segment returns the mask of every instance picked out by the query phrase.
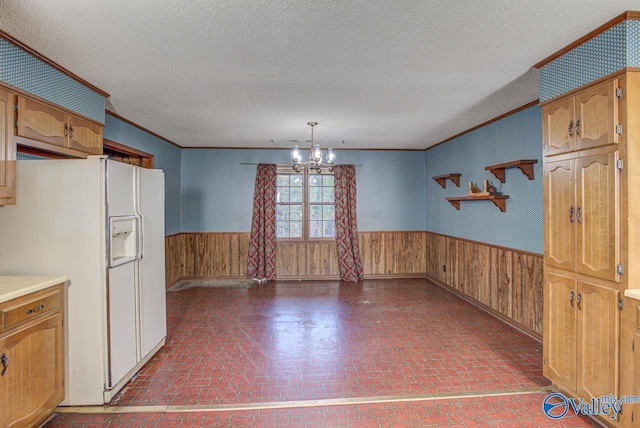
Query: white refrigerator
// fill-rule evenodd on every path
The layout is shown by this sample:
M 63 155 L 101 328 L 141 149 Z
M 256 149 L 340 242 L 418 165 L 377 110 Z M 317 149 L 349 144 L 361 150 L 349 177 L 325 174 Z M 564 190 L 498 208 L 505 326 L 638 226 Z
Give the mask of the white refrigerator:
M 108 160 L 100 155 L 80 160 L 33 160 L 17 161 L 17 206 L 0 206 L 0 275 L 66 275 L 69 279 L 66 295 L 64 324 L 66 337 L 65 400 L 62 405 L 99 405 L 108 402 L 141 367 L 164 345 L 166 334 L 166 311 L 164 237 L 164 175 L 162 171 L 141 168 Z

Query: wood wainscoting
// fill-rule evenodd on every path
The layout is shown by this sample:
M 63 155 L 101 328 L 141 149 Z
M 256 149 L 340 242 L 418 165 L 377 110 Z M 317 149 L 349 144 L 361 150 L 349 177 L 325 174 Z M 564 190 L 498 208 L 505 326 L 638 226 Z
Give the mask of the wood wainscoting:
M 426 232 L 427 267 L 427 278 L 431 279 L 487 310 L 502 319 L 541 340 L 542 329 L 543 301 L 543 255 L 536 254 L 448 236 Z
M 359 232 L 359 242 L 366 278 L 426 277 L 451 290 L 537 338 L 541 337 L 542 323 L 543 259 L 541 255 L 516 250 L 423 231 L 407 232 Z M 166 237 L 166 282 L 168 287 L 183 278 L 245 278 L 249 233 L 227 233 L 182 233 Z M 277 246 L 277 274 L 279 279 L 339 279 L 335 242 L 296 243 L 285 242 Z
M 168 287 L 174 284 L 182 278 L 245 278 L 249 238 L 249 232 L 231 232 L 229 233 L 184 233 L 168 236 L 165 241 L 166 267 L 166 282 Z M 366 278 L 405 277 L 424 277 L 426 270 L 426 232 L 359 232 L 359 243 Z M 325 242 L 292 243 L 288 242 L 277 243 L 277 274 L 279 279 L 339 279 L 336 243 L 331 241 Z

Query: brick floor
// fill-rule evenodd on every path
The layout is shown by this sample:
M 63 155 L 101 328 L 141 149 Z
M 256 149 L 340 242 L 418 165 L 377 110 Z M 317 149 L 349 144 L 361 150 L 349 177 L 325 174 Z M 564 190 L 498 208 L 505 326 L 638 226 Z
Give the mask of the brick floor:
M 542 345 L 426 280 L 369 280 L 348 285 L 337 282 L 279 282 L 247 288 L 195 288 L 168 293 L 168 335 L 166 345 L 109 404 L 120 406 L 143 405 L 209 405 L 388 396 L 498 390 L 549 386 L 541 372 Z M 307 409 L 179 414 L 175 413 L 97 416 L 61 415 L 48 425 L 89 426 L 95 422 L 117 426 L 271 426 L 386 426 L 427 426 L 431 424 L 470 426 L 553 426 L 541 410 L 542 399 L 538 394 L 510 398 L 518 411 L 492 398 L 424 402 L 321 407 L 313 411 Z M 309 412 L 322 420 L 307 420 Z
M 430 401 L 382 403 L 265 410 L 173 413 L 149 413 L 93 415 L 66 414 L 56 416 L 47 428 L 68 428 L 117 427 L 122 428 L 145 427 L 276 427 L 282 428 L 293 427 L 435 427 L 441 426 L 474 428 L 479 427 L 597 427 L 590 420 L 578 417 L 570 413 L 559 421 L 550 420 L 541 412 L 541 404 L 546 394 L 529 394 L 508 396 L 436 400 Z

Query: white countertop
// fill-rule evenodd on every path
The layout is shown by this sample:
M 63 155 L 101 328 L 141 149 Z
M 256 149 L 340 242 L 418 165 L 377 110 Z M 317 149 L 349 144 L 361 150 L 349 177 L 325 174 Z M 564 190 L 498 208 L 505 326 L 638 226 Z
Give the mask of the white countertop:
M 624 291 L 624 295 L 627 297 L 629 297 L 635 299 L 640 300 L 640 289 L 628 289 Z
M 0 303 L 34 292 L 38 291 L 57 284 L 65 282 L 68 278 L 65 276 L 0 276 Z

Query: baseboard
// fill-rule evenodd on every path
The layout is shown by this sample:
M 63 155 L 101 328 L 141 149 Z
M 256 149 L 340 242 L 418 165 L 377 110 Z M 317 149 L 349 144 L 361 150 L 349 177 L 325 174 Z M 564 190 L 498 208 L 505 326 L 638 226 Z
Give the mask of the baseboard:
M 542 344 L 542 335 L 523 326 L 512 319 L 502 314 L 490 307 L 465 294 L 454 288 L 428 275 L 423 276 L 428 280 L 461 298 L 471 304 L 497 318 L 515 329 L 537 341 Z
M 426 274 L 424 273 L 412 273 L 408 274 L 370 274 L 364 276 L 364 280 L 387 279 L 424 279 Z M 278 277 L 276 281 L 340 281 L 340 276 L 289 276 L 287 277 Z M 183 276 L 167 285 L 168 288 L 183 280 L 207 279 L 214 280 L 218 280 L 222 279 L 231 280 L 247 279 L 246 276 Z

